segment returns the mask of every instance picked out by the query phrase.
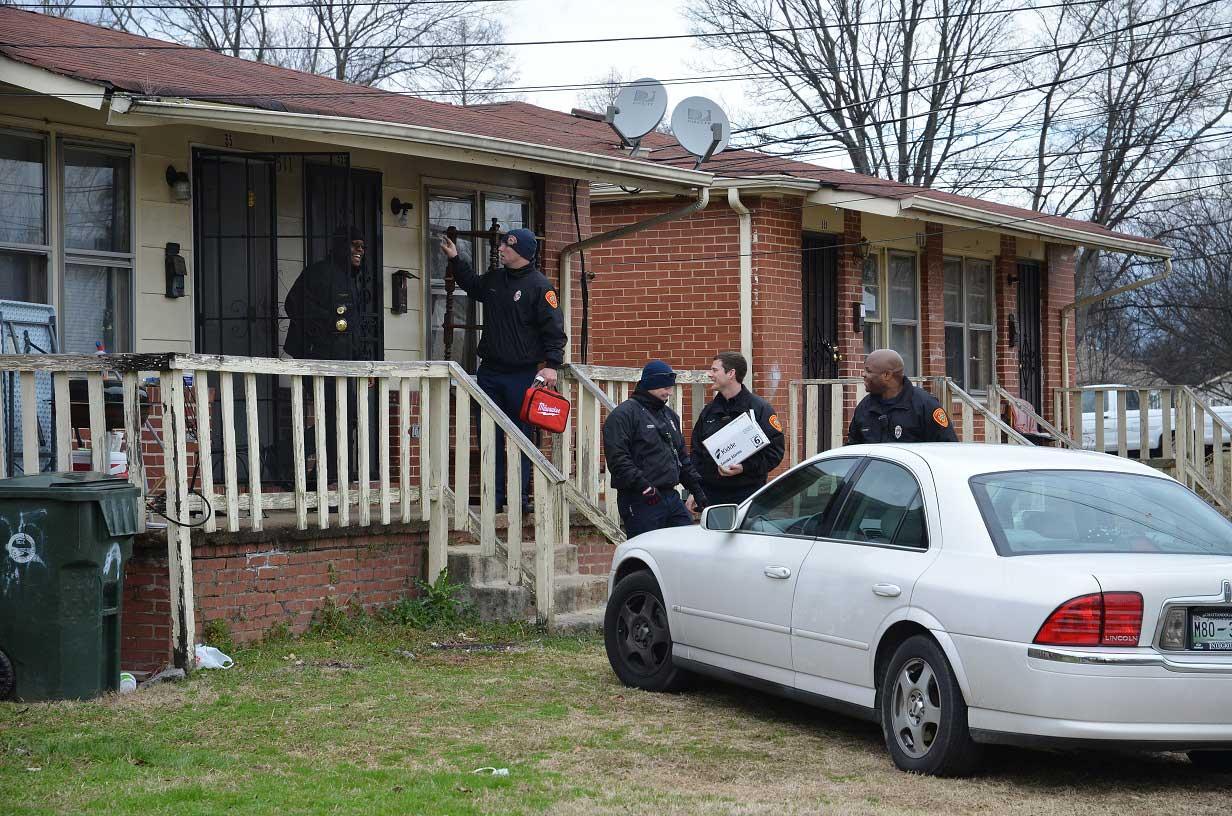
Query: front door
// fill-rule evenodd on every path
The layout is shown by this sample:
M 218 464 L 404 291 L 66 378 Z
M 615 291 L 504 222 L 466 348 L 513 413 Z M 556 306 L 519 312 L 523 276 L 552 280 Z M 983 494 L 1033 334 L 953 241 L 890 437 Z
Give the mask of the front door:
M 1019 384 L 1021 397 L 1032 404 L 1037 413 L 1042 413 L 1042 389 L 1041 374 L 1042 370 L 1040 313 L 1041 299 L 1041 266 L 1037 261 L 1020 260 L 1017 264 L 1018 289 L 1017 297 Z
M 832 379 L 838 377 L 837 258 L 837 238 L 831 235 L 804 233 L 802 252 L 802 288 L 803 376 L 807 379 Z M 820 406 L 818 450 L 826 450 L 826 436 L 823 430 L 831 426 L 832 402 L 828 399 L 820 399 Z

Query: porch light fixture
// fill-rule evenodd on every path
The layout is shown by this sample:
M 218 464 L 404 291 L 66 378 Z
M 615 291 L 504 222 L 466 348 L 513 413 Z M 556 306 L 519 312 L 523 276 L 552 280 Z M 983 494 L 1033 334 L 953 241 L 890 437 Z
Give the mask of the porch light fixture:
M 393 197 L 391 201 L 390 208 L 393 215 L 397 216 L 399 225 L 404 227 L 408 225 L 408 213 L 413 207 L 412 202 L 403 202 L 397 197 Z
M 180 201 L 188 201 L 191 197 L 191 189 L 189 177 L 186 172 L 177 172 L 173 165 L 168 165 L 166 172 L 166 180 L 168 184 L 173 190 L 175 200 Z
M 862 237 L 855 247 L 857 256 L 862 260 L 866 260 L 871 255 L 871 244 L 867 238 Z

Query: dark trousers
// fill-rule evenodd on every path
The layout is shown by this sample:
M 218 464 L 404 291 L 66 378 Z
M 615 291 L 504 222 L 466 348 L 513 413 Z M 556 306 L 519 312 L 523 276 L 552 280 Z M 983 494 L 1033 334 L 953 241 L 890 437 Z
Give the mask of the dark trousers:
M 704 482 L 703 486 L 705 490 L 706 498 L 709 505 L 726 504 L 738 504 L 742 503 L 760 489 L 763 485 L 742 485 L 730 486 L 720 482 Z
M 510 372 L 497 372 L 481 364 L 477 373 L 477 384 L 528 437 L 531 429 L 519 420 L 519 414 L 526 391 L 531 387 L 537 372 L 536 367 Z M 495 434 L 496 446 L 495 466 L 496 470 L 496 501 L 499 506 L 506 504 L 507 484 L 507 475 L 505 435 L 498 427 Z M 522 455 L 522 496 L 524 503 L 531 496 L 531 464 L 529 458 Z
M 618 507 L 624 530 L 629 538 L 649 531 L 673 527 L 689 526 L 693 524 L 693 518 L 674 489 L 657 490 L 660 500 L 654 504 L 649 504 L 640 492 L 619 490 L 617 495 Z

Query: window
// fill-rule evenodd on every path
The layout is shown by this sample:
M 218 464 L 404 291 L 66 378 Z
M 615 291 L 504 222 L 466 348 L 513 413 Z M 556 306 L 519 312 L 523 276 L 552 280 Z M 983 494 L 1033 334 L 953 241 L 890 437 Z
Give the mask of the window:
M 99 342 L 110 352 L 126 352 L 132 349 L 132 277 L 133 271 L 131 150 L 126 149 L 62 142 L 62 242 L 64 257 L 60 321 L 64 353 L 91 353 Z
M 801 467 L 785 476 L 754 498 L 744 518 L 741 529 L 748 532 L 802 535 L 811 536 L 819 534 L 822 529 L 827 511 L 842 486 L 845 478 L 858 460 L 853 457 L 827 460 Z
M 891 251 L 885 254 L 886 268 L 883 275 L 877 254 L 865 259 L 862 276 L 863 300 L 865 311 L 864 346 L 866 354 L 878 348 L 892 348 L 903 357 L 906 376 L 918 375 L 919 321 L 919 288 L 915 254 Z
M 1203 500 L 1170 479 L 1145 475 L 1089 471 L 1018 471 L 975 476 L 969 481 L 985 523 L 998 552 L 1004 556 L 1041 553 L 1165 553 L 1226 556 L 1232 554 L 1232 525 Z
M 0 299 L 48 303 L 47 262 L 50 250 L 47 234 L 46 177 L 46 141 L 38 136 L 0 131 Z
M 459 191 L 430 191 L 428 197 L 428 246 L 426 251 L 429 274 L 430 302 L 427 359 L 444 360 L 445 277 L 446 259 L 438 247 L 440 237 L 450 225 L 461 231 L 488 230 L 494 219 L 502 232 L 531 225 L 529 197 L 491 192 Z M 471 371 L 475 370 L 478 330 L 456 330 L 452 338 L 451 358 Z M 490 263 L 490 247 L 486 240 L 460 237 L 458 243 L 459 253 L 471 263 L 476 272 L 482 274 Z M 478 325 L 481 320 L 481 311 L 477 304 L 472 303 L 464 290 L 457 286 L 454 293 L 453 323 L 457 325 Z
M 944 305 L 946 372 L 962 389 L 970 391 L 985 391 L 994 380 L 993 370 L 994 326 L 993 269 L 991 261 L 948 257 L 944 261 Z
M 831 538 L 923 549 L 928 547 L 921 491 L 913 475 L 901 466 L 880 460 L 871 460 L 860 476 L 848 497 L 831 533 Z

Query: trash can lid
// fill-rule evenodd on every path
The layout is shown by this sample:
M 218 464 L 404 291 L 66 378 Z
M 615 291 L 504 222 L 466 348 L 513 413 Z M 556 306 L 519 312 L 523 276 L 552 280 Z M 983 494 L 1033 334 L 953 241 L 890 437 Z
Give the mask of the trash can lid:
M 129 490 L 135 496 L 140 491 L 125 478 L 111 476 L 98 472 L 50 472 L 0 479 L 0 499 L 11 498 L 45 498 L 63 501 L 92 501 L 115 498 L 122 491 Z

